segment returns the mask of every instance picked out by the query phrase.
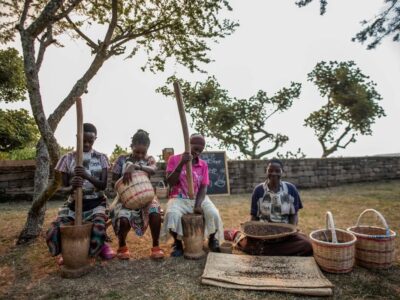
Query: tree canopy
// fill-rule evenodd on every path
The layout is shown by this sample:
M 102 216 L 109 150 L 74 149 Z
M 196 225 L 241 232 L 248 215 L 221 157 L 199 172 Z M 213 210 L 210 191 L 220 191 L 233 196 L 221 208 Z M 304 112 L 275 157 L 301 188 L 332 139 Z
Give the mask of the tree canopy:
M 384 8 L 369 20 L 364 20 L 361 22 L 363 29 L 352 38 L 352 41 L 357 41 L 361 43 L 368 42 L 367 48 L 372 49 L 379 45 L 384 38 L 391 37 L 393 41 L 398 42 L 400 41 L 400 0 L 384 0 Z M 320 0 L 320 15 L 325 15 L 326 11 L 328 0 Z M 295 3 L 300 7 L 308 5 L 315 0 L 300 0 Z
M 28 111 L 24 109 L 16 110 L 0 110 L 0 151 L 8 152 L 14 150 L 21 149 L 28 146 L 32 147 L 36 144 L 39 138 L 39 133 L 36 124 L 33 119 L 30 115 Z
M 369 77 L 363 74 L 353 61 L 343 62 L 330 61 L 329 63 L 323 61 L 318 63 L 313 70 L 308 75 L 308 81 L 313 82 L 317 87 L 321 96 L 327 98 L 327 104 L 323 105 L 320 109 L 311 113 L 305 120 L 305 126 L 311 127 L 314 131 L 323 149 L 322 157 L 326 157 L 341 148 L 345 148 L 351 143 L 355 143 L 357 134 L 366 135 L 372 135 L 372 130 L 371 125 L 374 124 L 376 119 L 385 116 L 384 110 L 378 103 L 382 98 L 375 88 L 376 84 L 372 81 L 369 81 Z
M 26 99 L 26 84 L 24 72 L 23 60 L 19 53 L 15 48 L 9 48 L 5 50 L 0 50 L 0 102 L 2 101 L 6 103 L 12 102 L 21 101 Z
M 301 84 L 292 82 L 290 86 L 282 88 L 272 96 L 268 96 L 265 91 L 260 90 L 252 97 L 245 99 L 241 99 L 229 96 L 227 90 L 223 89 L 217 81 L 215 77 L 208 77 L 206 81 L 202 82 L 191 83 L 175 77 L 169 77 L 165 86 L 157 90 L 167 96 L 174 96 L 173 92 L 170 88 L 173 81 L 178 80 L 180 83 L 185 104 L 186 111 L 190 114 L 195 130 L 206 136 L 216 138 L 222 147 L 232 148 L 237 149 L 248 158 L 257 159 L 261 158 L 268 154 L 273 152 L 288 141 L 288 137 L 282 133 L 273 134 L 266 129 L 266 121 L 278 112 L 282 112 L 290 108 L 294 100 L 300 96 Z M 265 145 L 266 142 L 271 144 L 268 146 Z

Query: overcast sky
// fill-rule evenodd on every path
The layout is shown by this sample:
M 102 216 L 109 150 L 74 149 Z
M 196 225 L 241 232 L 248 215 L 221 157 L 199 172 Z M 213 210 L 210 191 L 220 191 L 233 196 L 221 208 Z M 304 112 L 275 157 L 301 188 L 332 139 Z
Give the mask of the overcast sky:
M 354 60 L 364 73 L 377 83 L 377 89 L 383 97 L 382 105 L 388 116 L 375 121 L 372 136 L 360 136 L 355 144 L 350 145 L 347 149 L 336 152 L 333 156 L 358 156 L 400 152 L 400 142 L 396 132 L 400 127 L 400 44 L 387 39 L 375 50 L 366 50 L 366 46 L 350 40 L 361 29 L 360 20 L 372 18 L 382 7 L 384 0 L 330 0 L 326 16 L 320 16 L 318 1 L 304 8 L 298 8 L 292 0 L 252 0 L 242 1 L 230 1 L 234 11 L 228 17 L 239 21 L 240 26 L 234 34 L 212 45 L 211 56 L 215 61 L 204 67 L 210 75 L 215 75 L 223 88 L 227 89 L 233 97 L 251 97 L 261 88 L 271 95 L 292 81 L 303 83 L 301 96 L 288 111 L 275 116 L 267 125 L 267 131 L 289 135 L 289 142 L 278 152 L 295 151 L 300 147 L 308 157 L 319 157 L 323 153 L 312 129 L 303 127 L 304 120 L 311 112 L 320 108 L 327 100 L 320 97 L 316 87 L 306 81 L 307 75 L 319 61 L 335 60 L 339 61 Z M 155 93 L 155 89 L 163 84 L 168 76 L 175 74 L 188 80 L 203 80 L 208 76 L 204 74 L 192 74 L 172 61 L 164 73 L 153 74 L 149 72 L 144 73 L 139 69 L 144 63 L 144 57 L 140 55 L 128 60 L 118 57 L 109 60 L 90 84 L 88 94 L 84 96 L 84 120 L 95 124 L 98 129 L 98 138 L 94 148 L 110 155 L 116 144 L 127 147 L 134 132 L 140 128 L 150 131 L 151 143 L 149 153 L 155 156 L 160 154 L 162 148 L 173 147 L 176 153 L 183 151 L 183 137 L 176 102 Z M 83 43 L 66 40 L 65 48 L 49 48 L 40 74 L 45 110 L 48 115 L 65 96 L 90 61 L 90 53 Z M 59 143 L 64 146 L 74 146 L 76 129 L 75 108 L 67 113 L 55 133 Z M 235 153 L 230 152 L 227 156 L 234 157 Z M 1 103 L 2 108 L 12 107 Z M 27 101 L 22 107 L 30 107 Z

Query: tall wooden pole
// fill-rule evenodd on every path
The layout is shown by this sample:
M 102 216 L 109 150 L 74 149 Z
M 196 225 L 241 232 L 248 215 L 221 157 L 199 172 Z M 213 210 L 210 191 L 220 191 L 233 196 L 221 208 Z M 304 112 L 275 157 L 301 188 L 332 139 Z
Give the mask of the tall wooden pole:
M 188 127 L 185 113 L 183 100 L 179 84 L 176 80 L 173 85 L 178 107 L 184 138 L 185 148 L 185 152 L 191 153 L 190 141 Z M 194 199 L 193 177 L 192 172 L 192 161 L 189 161 L 186 165 L 186 169 L 188 188 L 188 195 L 190 199 Z
M 83 120 L 82 101 L 79 97 L 76 101 L 77 123 L 77 129 L 76 164 L 78 166 L 82 166 L 83 158 Z M 82 225 L 82 187 L 75 189 L 75 225 Z

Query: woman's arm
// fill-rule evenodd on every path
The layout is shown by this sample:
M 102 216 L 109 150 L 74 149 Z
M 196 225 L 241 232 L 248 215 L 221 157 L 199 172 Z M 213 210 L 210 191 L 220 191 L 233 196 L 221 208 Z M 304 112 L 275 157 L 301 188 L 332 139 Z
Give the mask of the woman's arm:
M 166 181 L 167 179 L 168 184 L 172 187 L 179 183 L 179 177 L 183 167 L 188 161 L 192 160 L 192 155 L 186 152 L 182 154 L 180 162 L 178 164 L 174 170 L 175 171 L 169 172 L 167 172 Z
M 196 196 L 196 198 L 194 208 L 194 213 L 202 214 L 202 210 L 201 206 L 203 201 L 204 201 L 206 194 L 207 190 L 207 186 L 205 185 L 201 185 Z

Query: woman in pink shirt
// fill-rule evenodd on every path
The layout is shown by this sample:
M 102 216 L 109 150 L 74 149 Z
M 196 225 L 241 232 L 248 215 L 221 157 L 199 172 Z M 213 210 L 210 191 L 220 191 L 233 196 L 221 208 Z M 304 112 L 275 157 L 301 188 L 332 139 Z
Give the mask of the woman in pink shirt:
M 205 141 L 203 136 L 195 134 L 190 137 L 191 153 L 185 153 L 173 156 L 169 158 L 166 171 L 167 180 L 171 188 L 170 197 L 167 206 L 165 217 L 163 234 L 170 232 L 174 239 L 173 249 L 171 256 L 177 257 L 183 255 L 183 249 L 181 240 L 183 233 L 181 218 L 183 214 L 192 213 L 203 214 L 205 221 L 205 233 L 208 238 L 208 243 L 210 250 L 215 252 L 219 251 L 219 241 L 223 241 L 223 225 L 218 210 L 206 194 L 209 183 L 208 166 L 206 162 L 199 157 L 205 146 Z M 192 159 L 192 168 L 194 191 L 194 199 L 189 199 L 188 192 L 188 186 L 186 176 L 186 163 Z

